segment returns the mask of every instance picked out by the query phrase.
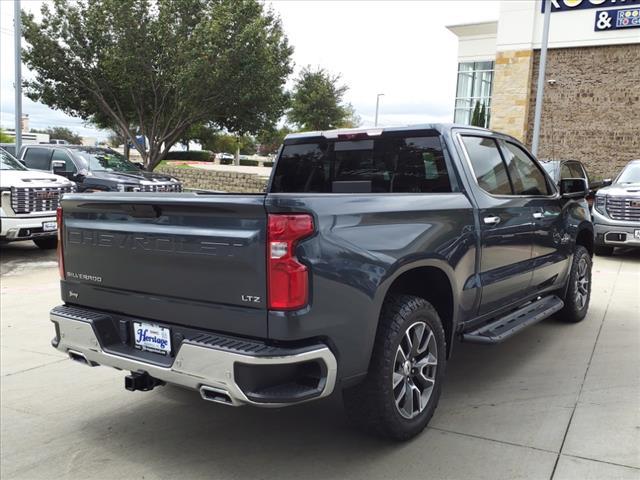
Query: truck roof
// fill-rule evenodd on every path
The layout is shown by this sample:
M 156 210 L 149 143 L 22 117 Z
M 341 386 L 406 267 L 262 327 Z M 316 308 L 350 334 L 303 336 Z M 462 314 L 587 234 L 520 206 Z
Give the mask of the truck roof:
M 475 130 L 489 132 L 490 130 L 483 128 L 460 124 L 450 123 L 429 123 L 425 124 L 420 124 L 391 127 L 362 127 L 346 129 L 338 129 L 319 131 L 311 131 L 287 134 L 285 140 L 291 139 L 314 138 L 320 137 L 329 138 L 336 138 L 343 135 L 355 135 L 361 133 L 377 135 L 388 132 L 398 132 L 409 131 L 413 132 L 421 130 L 428 131 L 436 131 L 440 133 L 444 133 L 454 128 L 463 128 L 469 130 Z

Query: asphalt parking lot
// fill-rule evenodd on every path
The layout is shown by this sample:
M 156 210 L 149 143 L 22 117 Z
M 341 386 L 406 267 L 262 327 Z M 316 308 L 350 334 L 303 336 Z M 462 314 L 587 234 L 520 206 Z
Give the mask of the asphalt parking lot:
M 624 251 L 611 258 L 595 257 L 591 306 L 587 319 L 571 326 L 550 318 L 496 347 L 457 343 L 440 405 L 428 429 L 413 441 L 401 444 L 370 438 L 352 430 L 347 423 L 338 397 L 283 410 L 235 409 L 202 401 L 196 393 L 166 386 L 147 393 L 124 391 L 122 372 L 103 367 L 89 368 L 72 362 L 49 346 L 53 331 L 47 311 L 60 302 L 54 252 L 42 252 L 28 243 L 2 247 L 1 306 L 1 475 L 3 479 L 104 478 L 208 478 L 225 479 L 348 478 L 563 479 L 640 478 L 640 251 Z

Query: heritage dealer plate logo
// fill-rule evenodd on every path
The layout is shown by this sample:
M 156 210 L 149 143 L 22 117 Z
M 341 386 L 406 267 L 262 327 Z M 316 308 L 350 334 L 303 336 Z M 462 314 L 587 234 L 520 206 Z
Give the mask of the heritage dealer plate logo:
M 153 324 L 142 322 L 137 322 L 133 321 L 134 344 L 135 348 L 162 354 L 167 356 L 171 351 L 171 337 L 169 329 Z

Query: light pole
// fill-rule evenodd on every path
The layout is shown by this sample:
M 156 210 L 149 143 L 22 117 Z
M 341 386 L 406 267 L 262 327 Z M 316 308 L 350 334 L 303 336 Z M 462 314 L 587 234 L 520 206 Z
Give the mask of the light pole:
M 15 57 L 15 76 L 14 80 L 15 84 L 15 147 L 16 156 L 19 156 L 19 150 L 21 146 L 22 138 L 21 131 L 22 107 L 21 98 L 22 94 L 21 83 L 21 16 L 20 1 L 18 0 L 14 0 L 14 35 Z
M 543 29 L 539 66 L 539 73 L 537 83 L 536 100 L 534 114 L 534 121 L 532 143 L 532 153 L 537 157 L 539 143 L 541 116 L 545 82 L 546 61 L 549 33 L 549 28 L 552 5 L 550 0 L 544 0 L 545 7 Z
M 378 93 L 377 95 L 376 102 L 375 119 L 374 126 L 376 126 L 377 128 L 378 122 L 379 105 L 380 97 L 384 95 L 384 93 Z

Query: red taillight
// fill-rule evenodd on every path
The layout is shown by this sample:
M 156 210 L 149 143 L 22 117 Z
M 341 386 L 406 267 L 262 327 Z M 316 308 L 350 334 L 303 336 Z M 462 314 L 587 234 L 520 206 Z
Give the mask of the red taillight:
M 63 214 L 62 207 L 58 207 L 56 211 L 57 229 L 57 241 L 58 239 L 57 248 L 57 258 L 60 278 L 64 280 L 65 278 L 63 251 L 62 239 L 63 239 L 62 231 L 63 225 Z
M 268 238 L 267 251 L 268 285 L 269 308 L 277 310 L 292 310 L 300 308 L 308 304 L 308 270 L 306 266 L 297 261 L 294 250 L 298 241 L 312 234 L 314 230 L 313 219 L 311 215 L 305 214 L 270 214 L 268 218 Z

